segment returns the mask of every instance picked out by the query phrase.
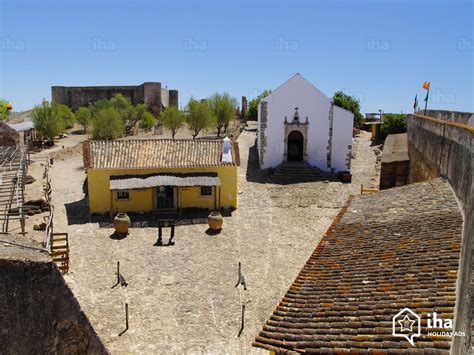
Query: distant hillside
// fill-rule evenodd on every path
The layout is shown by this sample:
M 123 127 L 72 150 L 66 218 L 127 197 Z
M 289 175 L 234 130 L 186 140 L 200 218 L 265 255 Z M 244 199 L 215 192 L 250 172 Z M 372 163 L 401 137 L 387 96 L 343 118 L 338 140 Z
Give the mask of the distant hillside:
M 12 112 L 10 115 L 8 123 L 19 123 L 32 120 L 31 116 L 32 112 L 32 109 L 30 110 L 18 112 Z

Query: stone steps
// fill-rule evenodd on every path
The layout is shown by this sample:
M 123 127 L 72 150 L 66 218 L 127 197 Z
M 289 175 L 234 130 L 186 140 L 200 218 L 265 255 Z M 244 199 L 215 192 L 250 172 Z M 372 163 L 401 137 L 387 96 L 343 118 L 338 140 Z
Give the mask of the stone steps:
M 307 163 L 299 162 L 293 163 L 284 163 L 274 169 L 274 172 L 272 178 L 273 181 L 279 183 L 288 183 L 309 182 L 326 180 L 326 176 L 319 168 L 311 166 Z

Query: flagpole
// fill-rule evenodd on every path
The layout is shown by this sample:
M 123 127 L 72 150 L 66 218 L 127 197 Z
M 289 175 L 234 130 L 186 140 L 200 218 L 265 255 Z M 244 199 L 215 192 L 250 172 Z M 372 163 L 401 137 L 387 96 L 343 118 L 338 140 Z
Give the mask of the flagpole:
M 428 101 L 429 97 L 429 93 L 430 89 L 428 87 L 427 94 L 425 102 L 424 116 L 426 116 L 427 106 Z

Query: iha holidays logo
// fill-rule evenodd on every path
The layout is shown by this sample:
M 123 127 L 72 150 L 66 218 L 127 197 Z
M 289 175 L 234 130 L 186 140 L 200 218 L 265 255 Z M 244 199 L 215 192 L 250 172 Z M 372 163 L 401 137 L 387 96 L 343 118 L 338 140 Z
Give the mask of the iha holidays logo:
M 413 346 L 415 346 L 415 338 L 421 336 L 421 321 L 422 317 L 408 308 L 404 308 L 393 317 L 392 322 L 392 335 L 396 337 L 403 337 Z M 426 327 L 428 330 L 426 335 L 431 336 L 447 336 L 451 337 L 458 336 L 465 336 L 465 332 L 455 332 L 452 330 L 453 324 L 451 319 L 444 319 L 438 316 L 436 312 L 426 314 Z

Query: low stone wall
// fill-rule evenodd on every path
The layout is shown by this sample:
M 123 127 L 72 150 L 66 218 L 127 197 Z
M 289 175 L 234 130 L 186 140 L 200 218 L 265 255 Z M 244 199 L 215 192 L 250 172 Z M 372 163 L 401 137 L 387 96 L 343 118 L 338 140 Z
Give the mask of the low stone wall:
M 407 133 L 401 133 L 399 134 L 391 134 L 386 137 L 381 158 L 380 189 L 386 189 L 398 186 L 402 186 L 407 184 L 409 171 L 409 161 L 407 143 Z
M 14 354 L 108 354 L 108 352 L 86 317 L 58 269 L 46 253 L 40 251 L 30 244 L 24 247 L 19 247 L 14 244 L 28 244 L 20 236 L 13 238 L 3 235 L 1 239 L 0 256 L 0 307 L 1 311 L 0 322 L 0 353 L 5 355 Z
M 409 160 L 405 161 L 399 161 L 388 163 L 381 162 L 380 185 L 380 189 L 386 189 L 406 185 L 408 176 L 409 168 Z
M 458 286 L 454 330 L 466 332 L 467 337 L 454 337 L 451 352 L 455 354 L 467 354 L 474 338 L 471 333 L 472 318 L 474 314 L 474 307 L 471 299 L 474 289 L 473 257 L 474 251 L 474 218 L 473 214 L 474 202 L 473 182 L 474 162 L 473 146 L 474 136 L 474 127 L 454 122 L 416 115 L 408 115 L 408 152 L 410 160 L 410 171 L 409 182 L 415 182 L 422 181 L 437 177 L 442 177 L 447 179 L 454 191 L 459 202 L 463 215 L 463 237 L 460 266 L 458 276 Z
M 429 109 L 431 110 L 427 110 L 425 116 L 447 121 L 453 122 L 457 122 L 463 124 L 473 124 L 474 117 L 474 113 L 468 112 L 451 111 L 445 110 L 435 110 Z M 422 115 L 424 114 L 424 111 L 418 111 L 417 114 Z

